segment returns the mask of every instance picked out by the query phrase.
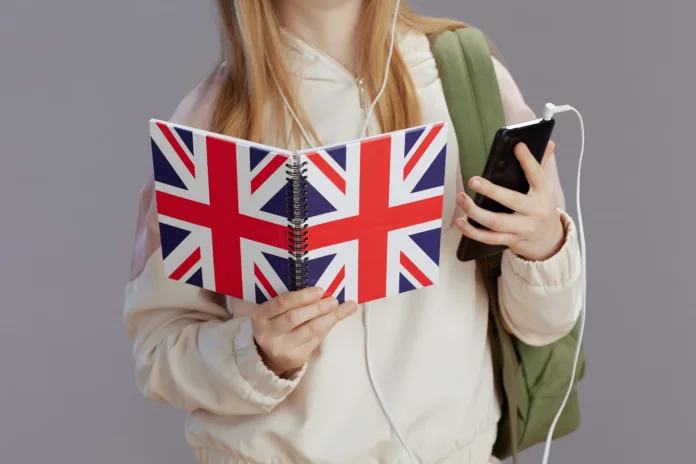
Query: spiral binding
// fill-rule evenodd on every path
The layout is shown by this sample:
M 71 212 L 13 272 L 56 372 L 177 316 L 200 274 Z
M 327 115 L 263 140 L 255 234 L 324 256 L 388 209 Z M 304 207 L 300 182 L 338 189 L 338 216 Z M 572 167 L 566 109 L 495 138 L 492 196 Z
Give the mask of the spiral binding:
M 289 266 L 288 273 L 288 281 L 292 290 L 299 290 L 308 286 L 309 276 L 309 271 L 307 263 L 308 245 L 308 194 L 306 172 L 307 174 L 306 162 L 299 163 L 299 156 L 295 155 L 291 163 L 286 166 L 286 192 L 287 206 Z

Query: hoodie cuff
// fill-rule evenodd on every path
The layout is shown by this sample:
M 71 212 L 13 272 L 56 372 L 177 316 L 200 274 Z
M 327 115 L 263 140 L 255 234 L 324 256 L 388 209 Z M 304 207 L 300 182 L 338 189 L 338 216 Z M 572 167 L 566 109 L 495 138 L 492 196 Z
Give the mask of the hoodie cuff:
M 291 393 L 298 384 L 306 369 L 306 365 L 286 379 L 278 376 L 266 367 L 259 354 L 254 340 L 252 323 L 249 317 L 231 320 L 208 328 L 219 333 L 201 338 L 201 351 L 203 358 L 209 366 L 226 366 L 218 374 L 232 383 L 239 382 L 249 401 L 266 410 L 271 410 Z
M 252 321 L 246 318 L 240 325 L 237 335 L 234 340 L 234 357 L 241 376 L 251 385 L 255 393 L 281 401 L 297 386 L 306 369 L 306 365 L 287 379 L 282 378 L 267 368 L 262 359 L 254 341 Z
M 527 285 L 546 288 L 564 286 L 576 280 L 579 274 L 581 262 L 576 228 L 573 220 L 566 212 L 559 210 L 565 233 L 564 243 L 560 250 L 553 256 L 543 261 L 527 261 L 508 249 L 503 253 L 502 268 L 510 271 L 516 276 L 524 281 Z

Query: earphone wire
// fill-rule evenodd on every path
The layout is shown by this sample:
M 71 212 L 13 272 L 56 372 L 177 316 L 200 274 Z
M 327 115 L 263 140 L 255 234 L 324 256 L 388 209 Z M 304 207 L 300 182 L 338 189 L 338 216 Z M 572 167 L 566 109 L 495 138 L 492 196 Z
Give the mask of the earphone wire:
M 580 186 L 582 165 L 585 143 L 585 134 L 582 116 L 578 110 L 568 104 L 560 107 L 555 107 L 555 112 L 559 112 L 572 111 L 578 116 L 580 124 L 581 134 L 581 147 L 576 182 L 576 207 L 577 211 L 581 258 L 581 308 L 580 315 L 581 319 L 577 342 L 574 356 L 573 367 L 569 386 L 562 403 L 549 429 L 545 445 L 542 464 L 548 464 L 551 445 L 555 428 L 564 410 L 572 390 L 575 379 L 583 338 L 586 319 L 586 299 L 587 293 L 586 270 L 586 248 L 580 196 Z
M 419 462 L 406 443 L 394 421 L 380 390 L 371 366 L 369 346 L 369 337 L 370 305 L 367 303 L 363 305 L 364 325 L 365 347 L 365 361 L 369 379 L 378 401 L 389 424 L 406 453 L 413 464 L 419 464 Z M 397 0 L 392 21 L 390 43 L 384 77 L 382 85 L 378 93 L 374 99 L 366 116 L 363 128 L 360 134 L 360 138 L 364 138 L 367 133 L 374 109 L 385 89 L 388 82 L 389 72 L 394 49 L 396 33 L 396 27 L 400 3 L 400 0 Z
M 289 103 L 285 94 L 280 86 L 275 74 L 272 68 L 270 68 L 270 72 L 282 99 L 286 108 L 290 113 L 293 119 L 298 126 L 305 140 L 310 148 L 317 148 L 315 143 L 306 131 L 296 114 Z
M 409 448 L 395 424 L 377 383 L 372 369 L 369 352 L 369 311 L 370 307 L 369 303 L 365 303 L 363 316 L 364 318 L 365 353 L 365 357 L 369 380 L 385 416 L 397 438 L 413 463 L 418 464 L 419 462 Z
M 419 464 L 419 462 L 409 448 L 395 424 L 384 399 L 377 384 L 376 379 L 372 370 L 369 353 L 369 304 L 363 304 L 364 322 L 365 350 L 365 361 L 369 379 L 378 401 L 390 426 L 403 448 L 405 450 L 413 464 Z M 383 82 L 366 115 L 363 127 L 360 134 L 360 138 L 364 138 L 367 132 L 374 109 L 385 89 L 387 84 L 395 42 L 396 32 L 396 27 L 401 0 L 396 0 L 396 4 L 392 20 L 390 44 L 389 49 Z M 275 74 L 271 68 L 271 74 L 273 78 L 286 108 L 297 125 L 310 148 L 316 148 L 316 145 L 303 126 L 281 88 Z
M 408 446 L 395 423 L 379 388 L 371 366 L 369 350 L 369 316 L 370 306 L 367 302 L 363 306 L 364 322 L 365 350 L 365 360 L 369 379 L 378 401 L 391 428 L 413 464 L 419 464 L 419 462 Z M 392 21 L 390 43 L 384 77 L 382 85 L 378 93 L 374 99 L 366 116 L 363 128 L 360 134 L 360 138 L 365 138 L 374 109 L 385 89 L 388 82 L 389 72 L 394 49 L 397 22 L 400 3 L 400 0 L 397 0 Z
M 390 44 L 389 49 L 382 86 L 373 101 L 366 115 L 363 127 L 360 133 L 360 138 L 364 138 L 367 132 L 374 109 L 386 88 L 388 82 L 389 72 L 393 55 L 396 33 L 396 28 L 398 17 L 398 13 L 401 0 L 396 0 L 396 4 L 393 16 L 391 28 Z M 305 140 L 310 148 L 316 148 L 316 144 L 309 135 L 300 121 L 279 84 L 275 74 L 271 67 L 270 71 L 285 106 L 290 113 L 294 121 L 298 126 Z
M 586 246 L 580 196 L 581 191 L 580 182 L 585 143 L 584 123 L 580 112 L 572 106 L 565 105 L 561 107 L 556 107 L 555 112 L 572 111 L 578 116 L 581 130 L 581 146 L 576 183 L 576 204 L 581 254 L 581 309 L 580 314 L 581 322 L 574 356 L 573 367 L 569 386 L 561 405 L 549 429 L 545 445 L 542 464 L 548 464 L 551 445 L 555 428 L 564 410 L 574 385 L 586 321 L 586 301 L 587 293 L 586 270 Z M 418 464 L 417 460 L 405 442 L 394 422 L 378 387 L 371 366 L 369 352 L 369 304 L 364 304 L 365 343 L 365 355 L 368 375 L 375 394 L 389 424 L 412 462 Z M 391 35 L 389 51 L 383 83 L 366 116 L 360 139 L 365 137 L 374 109 L 379 99 L 385 90 L 388 80 L 390 66 L 393 53 L 400 0 L 397 0 L 391 30 Z M 286 107 L 300 129 L 305 140 L 311 148 L 316 148 L 315 144 L 300 122 L 279 85 L 275 75 L 271 69 L 272 75 L 278 89 Z
M 392 59 L 396 33 L 396 26 L 400 4 L 400 0 L 397 0 L 392 22 L 390 44 L 385 73 L 382 85 L 369 110 L 366 116 L 364 125 L 359 138 L 364 138 L 367 132 L 372 114 L 377 103 L 384 91 L 387 85 L 391 61 Z

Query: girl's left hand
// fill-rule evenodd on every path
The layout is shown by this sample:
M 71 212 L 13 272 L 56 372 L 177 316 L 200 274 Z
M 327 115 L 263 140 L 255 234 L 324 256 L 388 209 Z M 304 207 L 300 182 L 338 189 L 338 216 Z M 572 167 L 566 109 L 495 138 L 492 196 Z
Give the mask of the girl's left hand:
M 490 230 L 479 229 L 471 225 L 465 217 L 457 219 L 456 224 L 461 233 L 474 240 L 491 245 L 504 245 L 523 259 L 534 261 L 543 261 L 555 255 L 561 248 L 565 239 L 565 232 L 557 206 L 554 185 L 546 178 L 545 167 L 556 147 L 552 140 L 548 145 L 541 163 L 538 163 L 524 143 L 518 143 L 515 148 L 515 153 L 524 171 L 530 186 L 529 193 L 523 194 L 498 186 L 481 177 L 472 177 L 468 185 L 475 191 L 513 210 L 512 214 L 491 212 L 476 205 L 469 195 L 463 192 L 457 196 L 457 203 L 463 209 L 467 216 Z

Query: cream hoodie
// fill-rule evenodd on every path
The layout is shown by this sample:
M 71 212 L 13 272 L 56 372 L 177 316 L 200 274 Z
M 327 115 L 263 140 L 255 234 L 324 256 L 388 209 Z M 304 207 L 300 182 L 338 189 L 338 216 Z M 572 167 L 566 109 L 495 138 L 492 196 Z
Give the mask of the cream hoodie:
M 410 462 L 384 416 L 368 378 L 365 361 L 365 334 L 361 312 L 337 324 L 305 368 L 288 380 L 279 378 L 264 366 L 255 347 L 250 315 L 255 305 L 165 279 L 163 274 L 152 182 L 143 189 L 131 280 L 126 287 L 125 323 L 134 347 L 137 384 L 146 397 L 190 412 L 185 434 L 199 464 L 265 463 L 378 463 L 401 464 Z M 452 224 L 462 214 L 455 206 L 455 194 L 464 189 L 458 166 L 458 147 L 429 43 L 424 35 L 410 31 L 400 34 L 399 43 L 423 105 L 423 124 L 443 120 L 449 122 L 440 282 L 435 286 L 372 302 L 369 348 L 374 373 L 394 420 L 408 445 L 422 463 L 483 464 L 489 462 L 501 411 L 494 390 L 491 355 L 487 338 L 488 298 L 473 263 L 460 263 L 454 255 L 461 234 Z M 499 289 L 503 315 L 510 332 L 531 345 L 549 344 L 570 331 L 579 314 L 579 249 L 573 220 L 563 213 L 566 239 L 561 250 L 545 262 L 526 262 L 509 251 L 505 251 Z M 299 98 L 324 145 L 357 138 L 365 117 L 356 79 L 334 60 L 288 33 L 288 61 L 294 70 Z M 219 74 L 201 84 L 181 102 L 171 120 L 206 129 L 219 83 Z M 534 118 L 507 70 L 495 60 L 507 124 Z M 550 162 L 549 173 L 557 184 L 556 164 Z M 370 134 L 380 131 L 373 123 Z

